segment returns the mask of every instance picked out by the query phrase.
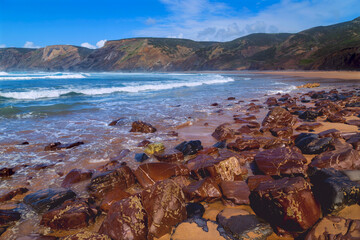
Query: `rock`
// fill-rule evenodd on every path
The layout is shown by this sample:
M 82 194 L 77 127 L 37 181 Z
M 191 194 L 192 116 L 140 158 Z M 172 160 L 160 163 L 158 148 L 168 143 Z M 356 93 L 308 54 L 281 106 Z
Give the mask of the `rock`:
M 156 153 L 159 153 L 165 150 L 165 146 L 161 143 L 151 143 L 149 144 L 148 144 L 144 150 L 145 154 L 150 155 L 152 155 Z
M 303 154 L 319 154 L 328 150 L 332 150 L 333 149 L 331 144 L 333 140 L 333 138 L 329 137 L 319 138 L 319 135 L 310 133 L 301 133 L 295 140 L 295 146 L 299 148 Z
M 286 175 L 301 174 L 306 175 L 307 165 L 306 167 L 307 160 L 297 148 L 293 147 L 290 148 L 286 147 L 281 147 L 279 148 L 270 149 L 259 152 L 255 155 L 255 161 L 260 171 L 267 175 Z
M 360 134 L 356 134 L 356 135 L 350 137 L 346 142 L 352 145 L 354 150 L 360 151 Z
M 172 177 L 171 179 L 182 188 L 188 186 L 191 182 L 190 178 L 187 176 L 175 176 L 177 177 Z
M 150 124 L 142 121 L 136 121 L 132 123 L 132 127 L 130 131 L 130 132 L 134 132 L 149 133 L 153 133 L 157 131 L 157 129 Z
M 128 149 L 122 149 L 117 156 L 110 158 L 110 161 L 119 161 L 126 157 L 130 152 L 130 150 Z
M 321 205 L 323 212 L 327 214 L 331 212 L 340 210 L 348 205 L 356 204 L 360 204 L 360 184 L 352 181 L 344 174 L 334 169 L 325 169 L 311 168 L 309 172 L 310 179 L 313 186 L 313 192 L 316 199 Z
M 141 164 L 134 173 L 138 181 L 142 187 L 146 188 L 154 185 L 156 182 L 171 178 L 171 177 L 178 176 L 187 176 L 190 174 L 189 169 L 185 166 L 172 163 L 148 163 L 144 164 Z
M 118 188 L 116 188 L 106 193 L 103 200 L 102 201 L 100 207 L 104 212 L 108 212 L 112 204 L 123 199 L 127 198 L 131 196 L 130 194 Z
M 213 147 L 220 148 L 221 148 L 221 149 L 226 147 L 226 140 L 222 140 L 224 141 L 220 141 L 214 144 Z
M 144 153 L 136 153 L 135 156 L 135 160 L 138 162 L 142 162 L 148 159 L 149 157 Z
M 266 103 L 269 107 L 272 106 L 277 106 L 278 104 L 277 99 L 274 97 L 270 97 L 266 100 L 265 105 Z
M 346 119 L 342 116 L 339 114 L 332 114 L 328 116 L 326 120 L 330 122 L 339 123 L 345 123 Z
M 273 233 L 273 231 L 269 223 L 267 223 L 256 216 L 245 212 L 237 215 L 232 214 L 226 209 L 219 213 L 217 217 L 217 221 L 233 239 L 239 239 L 264 240 Z
M 199 151 L 198 152 L 197 154 L 201 155 L 199 154 L 214 155 L 218 155 L 219 153 L 219 149 L 215 147 L 207 147 L 203 149 Z
M 333 168 L 339 170 L 349 170 L 360 169 L 360 157 L 359 153 L 355 150 L 351 148 L 343 148 L 332 151 L 326 152 L 325 152 L 314 157 L 309 165 L 309 166 L 321 168 Z
M 17 237 L 17 239 L 15 240 L 58 240 L 58 238 L 57 237 L 49 236 L 45 236 L 41 234 L 36 233 L 32 233 L 26 236 Z M 66 238 L 64 239 L 69 239 L 67 238 Z M 92 239 L 91 239 L 89 240 L 94 240 Z M 76 238 L 75 240 L 77 240 Z
M 255 128 L 260 128 L 260 124 L 257 122 L 253 121 L 249 121 L 246 125 L 248 127 L 252 129 Z
M 264 127 L 271 128 L 292 127 L 296 122 L 296 119 L 286 110 L 283 108 L 279 107 L 275 107 L 275 108 L 268 112 L 267 116 L 264 119 L 262 123 L 263 128 Z
M 100 228 L 99 233 L 108 235 L 111 239 L 116 240 L 131 239 L 136 240 L 140 240 L 147 239 L 147 213 L 145 210 L 141 200 L 138 196 L 132 196 L 122 200 L 115 203 L 111 206 L 107 215 L 105 219 Z
M 242 137 L 236 139 L 235 143 L 229 143 L 227 146 L 228 149 L 235 151 L 242 151 L 247 150 L 258 149 L 260 148 L 260 144 L 258 140 L 256 138 L 250 137 Z
M 144 190 L 142 193 L 142 199 L 143 205 L 148 216 L 148 238 L 152 239 L 153 237 L 159 238 L 164 235 L 170 232 L 172 227 L 183 221 L 187 218 L 186 214 L 187 214 L 186 210 L 185 197 L 183 192 L 177 184 L 171 180 L 163 180 L 165 181 L 158 182 L 154 185 L 148 189 Z
M 343 239 L 341 240 L 359 239 L 360 233 L 359 234 L 360 224 L 360 220 L 353 220 L 335 216 L 327 216 L 324 218 L 311 229 L 305 238 L 305 240 L 311 240 L 334 239 Z
M 212 202 L 221 198 L 222 196 L 221 192 L 218 185 L 217 185 L 215 181 L 210 178 L 206 178 L 199 181 L 194 182 L 189 185 L 188 186 L 183 188 L 183 191 L 186 197 L 189 201 L 194 201 L 199 202 L 201 201 Z
M 230 125 L 228 122 L 217 127 L 213 133 L 212 134 L 212 135 L 216 140 L 221 141 L 228 139 L 230 139 L 234 138 L 234 130 L 229 127 Z
M 182 162 L 184 159 L 184 154 L 178 150 L 176 149 L 168 149 L 170 150 L 166 150 L 163 152 L 154 154 L 155 158 L 161 162 Z
M 344 106 L 348 107 L 360 107 L 360 102 L 352 102 L 354 103 L 349 103 Z
M 144 140 L 140 142 L 137 146 L 138 147 L 145 147 L 147 146 L 152 142 L 148 140 Z
M 115 188 L 119 188 L 123 190 L 127 188 L 132 186 L 136 182 L 135 176 L 130 168 L 126 166 L 123 166 L 114 170 L 106 172 L 95 174 L 92 178 L 88 186 L 88 190 L 91 196 L 97 199 L 102 199 L 105 194 L 109 191 Z
M 228 97 L 227 100 L 235 100 L 237 98 L 233 97 Z
M 93 223 L 98 212 L 95 208 L 90 207 L 87 201 L 82 200 L 78 200 L 74 201 L 70 200 L 65 202 L 59 207 L 55 209 L 51 210 L 43 215 L 40 224 L 44 226 L 49 227 L 54 230 L 65 230 L 76 229 L 86 227 L 91 223 Z
M 360 127 L 360 120 L 348 120 L 347 119 L 346 124 L 350 125 L 354 125 L 358 127 Z
M 185 141 L 180 144 L 174 148 L 176 149 L 183 153 L 184 156 L 190 155 L 194 155 L 195 154 L 199 151 L 203 149 L 202 144 L 201 146 L 201 141 L 197 140 L 193 141 Z
M 281 179 L 267 182 L 262 182 L 250 195 L 250 200 L 251 206 L 255 213 L 260 217 L 271 223 L 273 225 L 279 227 L 296 235 L 296 233 L 303 232 L 315 224 L 320 217 L 321 213 L 320 206 L 315 200 L 311 190 L 310 184 L 301 177 L 289 178 L 286 177 Z
M 62 183 L 61 187 L 67 188 L 71 186 L 72 184 L 80 182 L 91 178 L 93 171 L 89 170 L 77 169 L 72 169 L 65 177 Z
M 246 205 L 250 204 L 249 198 L 250 192 L 248 185 L 243 181 L 222 181 L 219 185 L 222 191 L 223 197 L 226 203 L 230 203 L 230 205 L 236 204 L 237 205 L 246 204 Z
M 7 193 L 0 196 L 0 202 L 4 202 L 10 200 L 16 196 L 22 194 L 23 194 L 29 191 L 27 188 L 17 188 L 17 189 L 7 192 Z
M 49 189 L 44 189 L 28 195 L 24 198 L 23 202 L 28 205 L 36 211 L 36 212 L 41 213 L 50 210 L 59 206 L 67 200 L 70 200 L 75 198 L 76 194 L 72 191 L 68 189 L 60 188 L 47 188 Z
M 320 123 L 305 123 L 300 125 L 294 130 L 299 131 L 313 130 L 315 129 L 324 125 Z
M 305 111 L 305 112 L 299 115 L 299 118 L 306 121 L 312 122 L 316 121 L 316 120 L 319 115 L 317 112 L 311 111 Z
M 8 177 L 13 175 L 14 173 L 15 175 L 15 172 L 13 168 L 3 168 L 1 169 L 0 170 L 0 177 Z
M 247 180 L 247 183 L 250 191 L 252 191 L 257 188 L 257 186 L 262 182 L 266 182 L 271 181 L 274 179 L 271 176 L 267 175 L 256 175 L 252 176 L 249 176 Z
M 201 218 L 203 215 L 205 211 L 205 210 L 204 206 L 200 203 L 189 203 L 186 205 L 187 217 L 190 218 Z
M 296 87 L 298 88 L 315 88 L 320 86 L 320 83 L 309 83 L 299 86 Z
M 0 228 L 5 228 L 11 225 L 17 221 L 21 218 L 21 214 L 18 211 L 14 210 L 4 210 L 0 209 Z
M 54 142 L 56 143 L 52 143 L 47 146 L 45 146 L 44 150 L 47 151 L 53 151 L 65 149 L 69 149 L 80 145 L 84 144 L 84 142 L 78 142 L 67 144 L 62 144 L 59 142 Z
M 107 235 L 103 234 L 102 234 L 91 232 L 85 231 L 87 232 L 82 232 L 62 238 L 62 240 L 112 240 Z
M 340 138 L 340 131 L 336 129 L 329 129 L 327 130 L 326 130 L 322 132 L 321 132 L 317 135 L 321 138 L 328 137 L 332 137 L 333 139 L 338 138 Z
M 292 136 L 293 134 L 293 129 L 290 127 L 284 127 L 280 128 L 274 128 L 270 129 L 271 134 L 276 137 L 287 138 Z

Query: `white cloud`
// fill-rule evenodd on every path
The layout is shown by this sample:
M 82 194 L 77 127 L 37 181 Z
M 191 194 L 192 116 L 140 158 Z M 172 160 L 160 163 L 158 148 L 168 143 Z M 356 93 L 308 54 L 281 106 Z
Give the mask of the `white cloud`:
M 108 40 L 101 40 L 96 43 L 96 47 L 99 48 L 103 47 L 107 41 Z
M 0 44 L 0 48 L 6 48 L 6 45 L 4 44 Z
M 82 42 L 81 46 L 87 48 L 92 49 L 96 49 L 96 46 L 92 45 L 87 42 L 83 43 Z
M 41 46 L 36 46 L 33 42 L 27 41 L 26 42 L 23 47 L 26 48 L 41 48 Z
M 181 34 L 186 38 L 197 40 L 204 40 L 227 41 L 239 37 L 253 33 L 263 32 L 267 33 L 282 32 L 288 32 L 292 33 L 316 26 L 334 24 L 343 21 L 349 20 L 358 16 L 359 12 L 357 6 L 360 0 L 319 0 L 315 1 L 305 0 L 281 0 L 276 3 L 256 12 L 252 12 L 244 7 L 237 10 L 226 4 L 219 1 L 205 0 L 158 0 L 163 3 L 170 13 L 166 18 L 161 19 L 157 19 L 155 23 L 135 32 L 136 36 L 153 37 L 179 36 Z

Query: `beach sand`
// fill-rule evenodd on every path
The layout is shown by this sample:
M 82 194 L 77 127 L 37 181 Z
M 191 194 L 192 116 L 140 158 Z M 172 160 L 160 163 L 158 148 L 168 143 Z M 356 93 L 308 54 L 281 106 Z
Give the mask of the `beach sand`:
M 248 73 L 261 74 L 268 74 L 273 75 L 290 76 L 295 77 L 312 78 L 333 79 L 354 80 L 360 80 L 360 72 L 358 71 L 251 71 Z

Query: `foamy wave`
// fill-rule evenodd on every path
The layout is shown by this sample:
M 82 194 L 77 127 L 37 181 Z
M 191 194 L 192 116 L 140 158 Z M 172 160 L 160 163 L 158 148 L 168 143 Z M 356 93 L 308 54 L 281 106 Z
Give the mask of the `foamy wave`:
M 7 72 L 1 72 L 0 70 L 0 76 L 9 75 Z
M 193 82 L 177 82 L 171 83 L 171 82 L 160 84 L 149 84 L 132 86 L 116 87 L 100 88 L 78 89 L 71 88 L 67 89 L 45 89 L 35 90 L 20 92 L 0 92 L 0 96 L 3 97 L 17 99 L 24 99 L 32 100 L 44 98 L 56 98 L 73 93 L 88 95 L 98 95 L 109 94 L 119 92 L 136 93 L 146 91 L 154 91 L 165 90 L 183 87 L 194 87 L 204 85 L 208 85 L 225 83 L 234 81 L 234 79 L 229 77 L 225 77 L 218 75 L 214 75 L 212 79 L 204 80 L 200 80 Z
M 297 89 L 297 87 L 293 85 L 291 85 L 282 89 L 276 90 L 271 90 L 267 91 L 267 94 L 273 95 L 274 94 L 280 93 L 283 94 L 288 93 L 292 91 Z
M 54 75 L 36 76 L 14 76 L 0 77 L 0 80 L 24 80 L 43 79 L 79 79 L 86 78 L 85 74 L 65 74 L 63 75 Z

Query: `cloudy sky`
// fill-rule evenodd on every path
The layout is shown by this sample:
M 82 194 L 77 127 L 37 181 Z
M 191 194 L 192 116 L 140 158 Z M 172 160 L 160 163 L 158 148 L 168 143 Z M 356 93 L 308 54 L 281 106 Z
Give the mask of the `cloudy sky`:
M 129 0 L 125 1 L 121 0 L 11 0 L 0 0 L 0 47 L 18 47 L 39 48 L 47 45 L 64 44 L 79 45 L 90 48 L 101 48 L 107 40 L 111 40 L 134 37 L 164 37 L 183 38 L 206 41 L 228 41 L 251 33 L 264 32 L 268 33 L 287 32 L 294 33 L 314 26 L 335 24 L 339 22 L 348 21 L 360 16 L 360 0 L 227 0 Z

